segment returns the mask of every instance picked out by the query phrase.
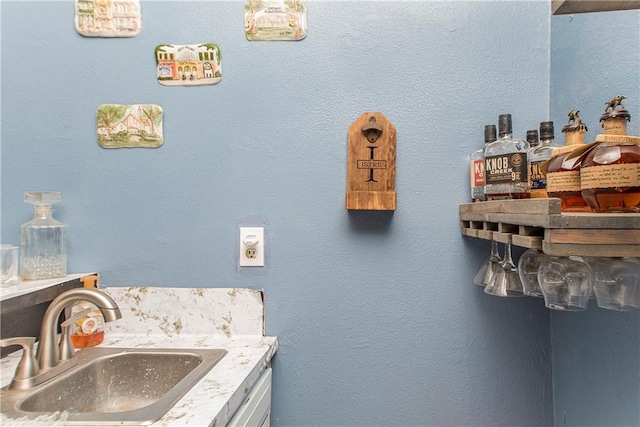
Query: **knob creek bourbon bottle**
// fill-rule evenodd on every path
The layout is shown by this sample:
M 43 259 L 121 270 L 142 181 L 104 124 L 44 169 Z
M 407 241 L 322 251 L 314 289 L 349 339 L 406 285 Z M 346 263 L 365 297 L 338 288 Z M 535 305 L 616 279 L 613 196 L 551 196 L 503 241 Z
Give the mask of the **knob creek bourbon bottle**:
M 487 200 L 514 199 L 530 198 L 529 187 L 529 144 L 525 141 L 513 138 L 512 133 L 512 120 L 510 114 L 499 115 L 499 136 L 498 140 L 485 145 L 484 151 L 485 179 L 485 192 Z

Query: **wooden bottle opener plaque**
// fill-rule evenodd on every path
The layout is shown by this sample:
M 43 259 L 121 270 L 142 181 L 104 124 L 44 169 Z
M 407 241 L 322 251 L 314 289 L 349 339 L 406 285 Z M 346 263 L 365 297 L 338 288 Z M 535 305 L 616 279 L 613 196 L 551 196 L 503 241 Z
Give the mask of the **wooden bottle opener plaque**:
M 348 156 L 346 204 L 346 210 L 396 210 L 395 174 L 396 140 L 396 127 L 380 112 L 368 112 L 363 114 L 350 126 L 348 134 Z

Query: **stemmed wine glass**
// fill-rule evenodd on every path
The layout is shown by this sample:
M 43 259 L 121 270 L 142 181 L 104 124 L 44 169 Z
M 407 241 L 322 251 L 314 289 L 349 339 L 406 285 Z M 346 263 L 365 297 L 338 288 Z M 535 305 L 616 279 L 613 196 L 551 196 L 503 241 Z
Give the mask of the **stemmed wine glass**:
M 592 286 L 594 278 L 593 271 L 590 265 L 580 256 L 572 256 L 566 257 L 549 255 L 542 259 L 538 272 L 538 281 L 544 297 L 546 307 L 555 310 L 573 311 L 586 309 L 592 292 Z
M 473 282 L 475 284 L 483 287 L 489 284 L 494 275 L 498 270 L 502 261 L 499 255 L 498 248 L 498 242 L 492 239 L 491 252 L 489 258 L 484 262 L 479 270 L 474 277 Z
M 538 249 L 531 248 L 524 252 L 520 257 L 518 264 L 519 275 L 523 286 L 523 293 L 528 296 L 543 298 L 543 294 L 539 284 L 537 275 L 539 267 L 546 255 L 545 253 Z
M 491 295 L 503 297 L 519 297 L 524 296 L 522 282 L 521 282 L 517 267 L 512 260 L 512 245 L 510 237 L 508 241 L 505 245 L 505 253 L 503 261 L 499 269 L 494 275 L 490 283 L 485 288 L 484 292 Z
M 640 258 L 635 258 L 628 257 L 624 258 L 599 258 L 591 263 L 594 276 L 593 289 L 597 302 L 598 307 L 614 310 L 623 311 L 640 311 Z

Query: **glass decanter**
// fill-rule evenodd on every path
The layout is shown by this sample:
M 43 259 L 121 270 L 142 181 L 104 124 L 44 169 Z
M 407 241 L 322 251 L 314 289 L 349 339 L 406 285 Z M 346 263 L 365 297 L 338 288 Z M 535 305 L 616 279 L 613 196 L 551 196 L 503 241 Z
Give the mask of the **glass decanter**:
M 631 136 L 627 135 L 627 123 L 630 119 L 630 115 L 621 103 L 625 96 L 621 95 L 615 97 L 607 103 L 607 107 L 600 120 L 605 133 L 596 136 L 596 147 L 586 156 L 581 166 L 581 182 L 582 196 L 592 211 L 601 212 L 640 212 L 640 186 L 638 177 L 640 176 L 640 137 Z
M 20 275 L 22 280 L 40 280 L 65 276 L 67 263 L 65 226 L 53 218 L 53 204 L 60 202 L 61 198 L 60 192 L 25 192 L 25 202 L 34 205 L 34 218 L 21 226 Z

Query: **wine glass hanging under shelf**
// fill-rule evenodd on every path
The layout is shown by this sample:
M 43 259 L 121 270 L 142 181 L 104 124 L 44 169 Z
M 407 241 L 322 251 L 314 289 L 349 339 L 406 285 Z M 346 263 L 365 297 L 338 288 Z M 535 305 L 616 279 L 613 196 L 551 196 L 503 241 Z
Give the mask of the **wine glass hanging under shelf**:
M 617 257 L 640 257 L 640 213 L 562 213 L 560 207 L 560 199 L 550 198 L 546 199 L 504 200 L 460 204 L 459 211 L 462 235 L 505 243 L 511 243 L 516 246 L 539 249 L 550 255 L 564 256 Z

